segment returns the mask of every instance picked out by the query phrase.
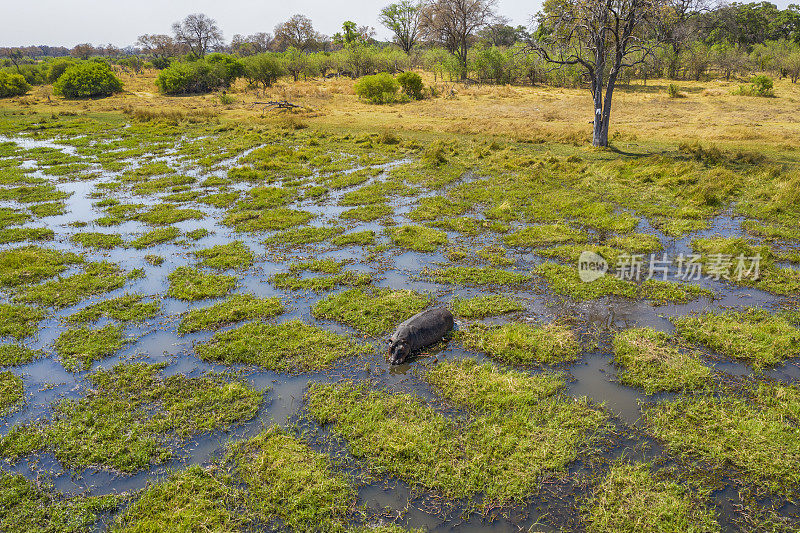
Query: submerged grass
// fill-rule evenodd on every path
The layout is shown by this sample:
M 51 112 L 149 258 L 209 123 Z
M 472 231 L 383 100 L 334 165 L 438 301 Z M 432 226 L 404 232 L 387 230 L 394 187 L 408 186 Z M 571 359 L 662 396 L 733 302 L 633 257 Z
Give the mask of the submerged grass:
M 273 317 L 281 314 L 286 310 L 280 299 L 276 297 L 268 298 L 259 298 L 249 294 L 234 294 L 223 301 L 208 307 L 191 309 L 181 321 L 178 327 L 178 332 L 182 334 L 190 333 L 207 329 L 215 330 L 227 325 L 246 320 L 264 319 Z
M 54 343 L 54 347 L 61 360 L 63 366 L 68 370 L 73 372 L 89 369 L 93 362 L 111 356 L 123 347 L 126 342 L 122 330 L 119 326 L 109 325 L 99 329 L 95 329 L 84 327 L 68 330 L 61 333 Z
M 626 463 L 622 461 L 615 463 L 584 506 L 588 533 L 641 533 L 672 532 L 713 533 L 721 531 L 714 512 L 698 501 L 688 490 L 674 482 L 657 477 L 648 463 Z
M 347 337 L 295 320 L 278 324 L 256 322 L 248 323 L 231 330 L 217 333 L 206 343 L 200 344 L 195 347 L 198 356 L 204 360 L 228 364 L 239 364 L 256 365 L 266 369 L 278 372 L 303 372 L 324 370 L 340 359 L 357 356 L 365 352 L 366 347 L 359 345 Z
M 197 269 L 185 265 L 174 270 L 168 277 L 170 283 L 167 296 L 183 300 L 191 301 L 224 296 L 233 290 L 237 283 L 237 277 L 218 274 L 206 274 Z
M 496 316 L 526 309 L 524 305 L 518 301 L 502 295 L 482 295 L 471 298 L 465 299 L 457 297 L 451 302 L 451 307 L 455 315 L 462 318 L 471 319 L 479 319 L 491 316 Z
M 13 344 L 0 345 L 0 367 L 17 366 L 26 364 L 35 360 L 43 356 L 44 352 L 41 350 L 34 350 L 25 346 Z
M 56 275 L 64 271 L 71 265 L 82 263 L 84 259 L 79 255 L 31 245 L 0 252 L 0 285 L 8 287 L 38 282 Z
M 703 363 L 698 354 L 684 347 L 680 347 L 672 338 L 665 333 L 646 328 L 634 328 L 616 334 L 613 341 L 614 361 L 618 367 L 617 377 L 621 383 L 643 388 L 648 395 L 662 391 L 689 391 L 701 389 L 709 389 L 713 382 L 711 369 Z
M 9 371 L 0 372 L 0 417 L 4 417 L 21 404 L 23 400 L 24 389 L 22 379 Z
M 32 335 L 38 331 L 38 323 L 44 318 L 45 314 L 42 310 L 22 305 L 4 304 L 0 304 L 0 336 L 5 337 L 11 337 L 19 340 Z
M 582 349 L 574 332 L 566 326 L 556 323 L 535 326 L 517 323 L 508 323 L 501 326 L 489 326 L 482 324 L 474 324 L 459 332 L 459 339 L 467 349 L 485 352 L 492 357 L 511 364 L 538 364 L 555 365 L 574 362 Z
M 76 304 L 85 298 L 118 289 L 124 285 L 125 279 L 120 269 L 116 264 L 105 262 L 87 264 L 83 272 L 67 277 L 49 281 L 39 285 L 21 289 L 13 299 L 20 302 L 37 304 L 46 307 L 63 308 Z
M 750 308 L 743 311 L 732 311 L 721 313 L 710 312 L 701 314 L 676 317 L 671 318 L 680 336 L 690 342 L 697 343 L 726 356 L 747 361 L 757 368 L 778 364 L 786 359 L 800 356 L 800 331 L 784 316 L 774 315 L 763 309 Z
M 64 322 L 68 324 L 83 324 L 96 321 L 102 318 L 107 318 L 122 322 L 140 322 L 154 317 L 161 311 L 160 302 L 143 302 L 144 296 L 137 294 L 126 294 L 126 295 L 92 304 L 65 318 Z
M 92 248 L 100 250 L 107 250 L 119 247 L 124 246 L 124 242 L 122 238 L 119 234 L 112 234 L 97 232 L 85 232 L 72 235 L 69 240 L 75 244 L 87 248 Z
M 419 252 L 432 252 L 442 245 L 446 245 L 448 241 L 446 233 L 434 229 L 416 225 L 407 225 L 397 227 L 387 228 L 386 232 L 394 245 L 398 247 Z
M 409 290 L 395 290 L 383 288 L 377 288 L 370 290 L 355 288 L 342 292 L 329 295 L 316 303 L 312 308 L 312 314 L 318 318 L 331 319 L 351 326 L 360 331 L 374 336 L 378 336 L 387 332 L 401 322 L 420 312 L 431 304 L 432 300 L 429 296 Z
M 423 269 L 422 274 L 437 282 L 460 285 L 478 286 L 485 285 L 517 285 L 526 282 L 530 280 L 530 276 L 525 274 L 487 267 L 476 267 L 455 266 L 442 269 Z
M 237 269 L 247 269 L 254 263 L 255 254 L 245 244 L 240 241 L 233 241 L 227 244 L 218 245 L 205 249 L 194 252 L 194 254 L 199 260 L 198 265 L 220 270 Z

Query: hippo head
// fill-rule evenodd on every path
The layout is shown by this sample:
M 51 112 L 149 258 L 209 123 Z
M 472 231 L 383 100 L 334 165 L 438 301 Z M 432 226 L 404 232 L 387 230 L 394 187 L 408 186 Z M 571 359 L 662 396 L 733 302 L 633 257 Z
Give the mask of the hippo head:
M 402 364 L 411 352 L 410 347 L 407 341 L 401 340 L 392 343 L 389 348 L 389 360 L 390 364 Z

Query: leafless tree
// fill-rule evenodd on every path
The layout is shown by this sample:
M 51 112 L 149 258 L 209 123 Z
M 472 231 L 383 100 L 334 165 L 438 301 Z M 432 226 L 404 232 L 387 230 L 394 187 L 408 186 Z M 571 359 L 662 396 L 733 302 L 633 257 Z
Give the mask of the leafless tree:
M 385 7 L 381 10 L 379 18 L 381 23 L 388 29 L 392 31 L 395 41 L 408 55 L 417 42 L 419 34 L 419 26 L 421 10 L 421 4 L 417 2 L 413 2 L 409 0 L 402 0 L 399 2 Z
M 144 53 L 154 58 L 165 60 L 171 57 L 178 55 L 183 52 L 183 46 L 175 41 L 171 36 L 163 34 L 146 34 L 138 37 L 136 45 L 140 47 Z
M 593 146 L 607 146 L 613 94 L 618 77 L 623 70 L 646 60 L 658 43 L 653 37 L 652 27 L 658 17 L 663 16 L 667 7 L 666 0 L 547 0 L 540 18 L 540 27 L 531 41 L 532 47 L 546 62 L 556 66 L 575 65 L 582 67 L 589 82 L 594 106 Z
M 300 14 L 296 14 L 286 21 L 277 25 L 274 30 L 276 47 L 281 51 L 293 47 L 301 51 L 308 51 L 314 49 L 317 45 L 320 35 L 314 30 L 312 21 L 307 17 Z
M 469 48 L 474 42 L 476 33 L 495 19 L 496 0 L 430 0 L 422 8 L 420 20 L 420 28 L 424 36 L 429 40 L 441 43 L 453 54 L 458 58 L 461 68 L 461 80 L 467 80 L 467 56 Z
M 222 33 L 215 20 L 202 13 L 188 15 L 182 22 L 175 22 L 172 27 L 175 36 L 175 40 L 188 46 L 192 53 L 200 58 L 204 57 L 209 50 L 222 42 Z

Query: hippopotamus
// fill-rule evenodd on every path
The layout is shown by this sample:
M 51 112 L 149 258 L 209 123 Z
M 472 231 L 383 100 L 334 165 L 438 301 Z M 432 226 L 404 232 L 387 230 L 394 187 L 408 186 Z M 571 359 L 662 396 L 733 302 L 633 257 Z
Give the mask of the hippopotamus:
M 394 364 L 402 364 L 411 353 L 441 340 L 454 326 L 453 314 L 445 308 L 441 307 L 424 311 L 417 314 L 400 324 L 389 339 L 389 363 Z

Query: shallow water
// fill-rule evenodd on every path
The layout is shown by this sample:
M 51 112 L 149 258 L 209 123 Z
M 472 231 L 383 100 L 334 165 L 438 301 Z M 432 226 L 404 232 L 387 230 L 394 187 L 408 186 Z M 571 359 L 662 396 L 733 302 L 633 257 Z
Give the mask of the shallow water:
M 65 328 L 58 320 L 96 301 L 135 292 L 155 297 L 167 291 L 167 275 L 178 266 L 195 263 L 191 251 L 236 240 L 242 241 L 259 256 L 255 266 L 238 274 L 237 291 L 262 296 L 281 296 L 290 308 L 278 321 L 300 318 L 338 332 L 355 334 L 351 328 L 312 318 L 310 308 L 322 294 L 282 292 L 266 281 L 296 258 L 323 257 L 353 260 L 352 269 L 373 274 L 376 286 L 412 289 L 433 294 L 440 305 L 455 297 L 480 295 L 481 289 L 437 284 L 419 277 L 420 270 L 448 261 L 442 252 L 384 251 L 381 262 L 360 262 L 364 253 L 356 247 L 336 250 L 306 248 L 282 249 L 280 257 L 263 244 L 264 235 L 238 233 L 220 223 L 223 210 L 196 203 L 188 206 L 206 211 L 207 218 L 173 224 L 183 231 L 205 228 L 212 234 L 187 244 L 169 243 L 145 249 L 116 249 L 109 252 L 80 249 L 71 244 L 68 237 L 84 230 L 71 225 L 76 222 L 89 222 L 104 214 L 89 196 L 97 183 L 110 181 L 114 174 L 104 171 L 98 179 L 76 182 L 58 182 L 58 189 L 74 193 L 66 201 L 68 214 L 31 221 L 26 226 L 52 228 L 57 237 L 43 246 L 84 253 L 88 260 L 110 260 L 126 269 L 143 268 L 146 277 L 128 282 L 123 288 L 60 311 L 40 324 L 41 332 L 28 346 L 48 350 L 48 357 L 11 370 L 24 378 L 27 404 L 2 422 L 0 436 L 14 425 L 46 416 L 57 399 L 79 397 L 86 385 L 82 378 L 86 373 L 73 374 L 65 371 L 51 351 L 52 342 Z M 411 390 L 427 398 L 431 393 L 414 371 L 438 359 L 485 358 L 451 343 L 443 351 L 398 367 L 387 366 L 382 349 L 357 361 L 338 364 L 332 371 L 294 376 L 242 367 L 246 381 L 259 390 L 269 389 L 256 417 L 227 433 L 203 434 L 180 446 L 172 461 L 128 477 L 89 468 L 82 472 L 64 471 L 51 454 L 40 454 L 7 467 L 33 478 L 43 473 L 52 475 L 56 488 L 67 493 L 86 491 L 96 494 L 139 490 L 171 469 L 211 461 L 221 453 L 227 441 L 254 435 L 266 427 L 290 423 L 303 414 L 303 395 L 308 383 L 330 381 L 345 377 L 371 379 L 392 389 Z M 572 318 L 581 332 L 646 326 L 665 331 L 673 330 L 669 317 L 697 311 L 749 306 L 773 307 L 783 300 L 771 294 L 704 279 L 700 284 L 715 291 L 719 299 L 702 298 L 686 304 L 654 306 L 649 302 L 610 297 L 582 303 L 555 297 L 544 288 L 528 285 L 502 292 L 525 301 L 527 309 L 510 317 L 487 319 L 499 323 L 510 319 L 540 321 L 560 317 Z M 543 495 L 521 510 L 508 511 L 509 517 L 459 516 L 460 507 L 443 514 L 400 481 L 392 480 L 360 487 L 359 501 L 372 509 L 392 508 L 402 517 L 401 523 L 434 531 L 516 531 L 532 527 L 536 531 L 556 531 L 540 521 L 569 512 L 570 504 Z M 181 336 L 176 333 L 179 315 L 193 307 L 210 305 L 211 301 L 188 303 L 163 297 L 163 315 L 124 330 L 132 341 L 123 351 L 92 366 L 94 371 L 131 359 L 168 363 L 165 374 L 199 375 L 208 370 L 225 371 L 232 367 L 203 363 L 193 353 L 193 345 L 210 339 L 212 331 Z M 612 356 L 607 347 L 585 352 L 577 363 L 564 367 L 571 377 L 567 392 L 574 396 L 586 396 L 606 406 L 622 428 L 636 428 L 642 403 L 666 399 L 671 395 L 648 396 L 637 389 L 616 384 Z M 659 236 L 667 254 L 689 253 L 691 238 L 710 234 L 740 235 L 742 221 L 727 211 L 712 220 L 709 229 L 679 240 L 669 239 L 643 219 L 637 230 Z M 345 208 L 334 205 L 350 188 L 332 192 L 324 203 L 306 199 L 293 204 L 318 215 L 313 224 L 332 223 Z M 24 149 L 55 148 L 75 156 L 75 148 L 56 142 L 0 136 L 0 142 L 13 141 Z M 128 242 L 152 228 L 136 221 L 92 230 L 119 233 Z M 709 361 L 718 371 L 739 377 L 753 372 L 747 365 L 725 360 Z M 800 366 L 792 363 L 768 370 L 765 374 L 786 382 L 800 378 Z M 524 272 L 543 260 L 534 254 L 510 252 L 518 262 L 513 268 Z M 396 221 L 403 222 L 416 197 L 393 200 Z M 732 512 L 727 491 L 713 495 L 723 516 Z M 383 230 L 379 222 L 354 225 L 349 231 Z M 151 253 L 165 257 L 163 265 L 152 266 L 143 259 Z M 147 204 L 159 203 L 154 197 L 131 197 L 127 192 L 124 199 Z M 184 165 L 180 173 L 200 176 L 200 170 Z M 180 167 L 176 155 L 155 158 Z M 459 233 L 448 232 L 451 243 L 465 241 Z M 465 244 L 492 242 L 483 236 Z M 404 160 L 382 166 L 386 171 Z M 224 171 L 201 174 L 204 178 Z M 2 249 L 17 247 L 19 243 L 6 245 Z M 226 162 L 235 166 L 238 157 Z

